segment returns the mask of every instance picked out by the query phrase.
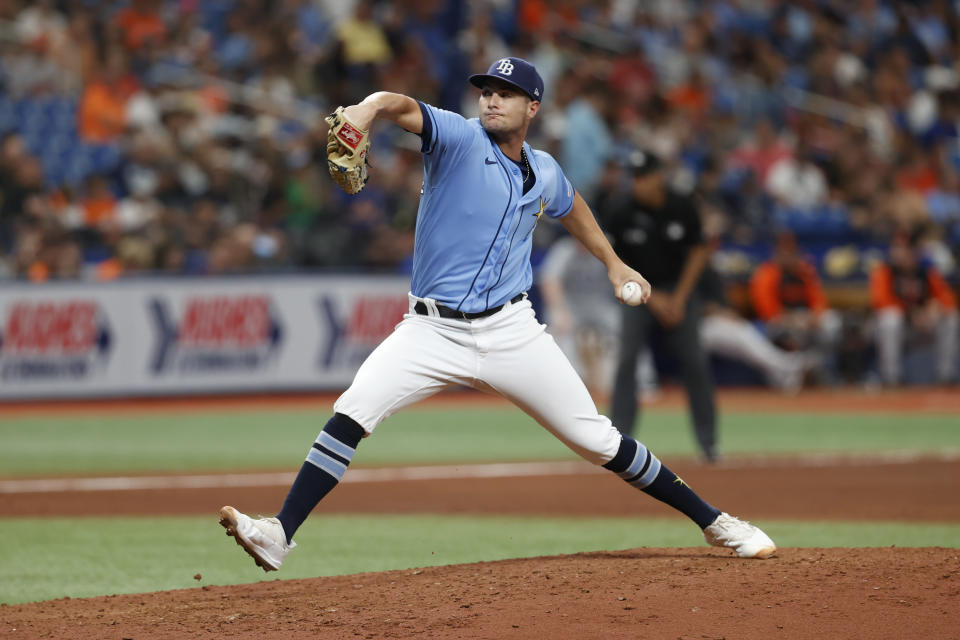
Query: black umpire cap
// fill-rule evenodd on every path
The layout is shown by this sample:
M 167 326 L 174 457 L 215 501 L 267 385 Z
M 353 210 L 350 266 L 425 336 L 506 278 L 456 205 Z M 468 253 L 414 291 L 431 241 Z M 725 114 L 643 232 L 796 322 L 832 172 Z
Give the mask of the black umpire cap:
M 641 177 L 659 170 L 663 167 L 659 158 L 655 155 L 646 150 L 636 149 L 630 153 L 627 159 L 627 165 L 635 177 Z
M 543 80 L 533 65 L 524 59 L 515 57 L 506 57 L 493 62 L 490 66 L 486 74 L 474 74 L 469 77 L 470 84 L 482 89 L 486 80 L 493 79 L 499 80 L 516 87 L 524 92 L 534 101 L 541 101 L 543 96 L 544 88 Z

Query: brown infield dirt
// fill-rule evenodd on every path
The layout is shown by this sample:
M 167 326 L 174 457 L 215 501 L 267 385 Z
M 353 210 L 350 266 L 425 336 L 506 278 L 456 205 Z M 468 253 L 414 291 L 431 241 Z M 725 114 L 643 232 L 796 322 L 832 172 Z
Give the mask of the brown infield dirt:
M 131 638 L 552 638 L 723 638 L 753 640 L 776 638 L 960 639 L 960 548 L 781 549 L 775 558 L 763 561 L 738 559 L 726 551 L 705 547 L 692 549 L 640 549 L 535 558 L 301 580 L 281 580 L 240 586 L 207 586 L 187 590 L 0 606 L 0 638 Z M 920 460 L 774 458 L 730 460 L 725 465 L 706 467 L 690 460 L 666 461 L 710 501 L 733 513 L 756 519 L 960 522 L 960 463 L 955 456 L 934 456 Z M 342 484 L 319 509 L 329 513 L 488 513 L 533 515 L 668 516 L 674 512 L 606 474 Z M 209 514 L 214 528 L 219 505 L 242 500 L 243 510 L 270 512 L 282 500 L 286 487 L 15 494 L 0 495 L 0 517 L 34 515 Z M 799 410 L 839 410 L 840 406 L 885 411 L 957 413 L 960 394 L 936 392 L 920 397 L 854 399 L 846 405 L 808 396 L 771 405 L 767 395 L 727 397 L 720 405 L 783 410 L 795 401 Z M 25 405 L 0 409 L 0 415 L 52 411 Z M 237 548 L 237 562 L 253 562 Z M 205 408 L 200 401 L 190 400 L 191 411 Z

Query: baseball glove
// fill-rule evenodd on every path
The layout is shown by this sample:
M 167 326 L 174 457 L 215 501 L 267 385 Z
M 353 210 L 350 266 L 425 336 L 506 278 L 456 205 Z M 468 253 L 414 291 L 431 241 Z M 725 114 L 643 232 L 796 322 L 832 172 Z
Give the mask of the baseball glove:
M 368 179 L 367 156 L 370 145 L 369 132 L 358 128 L 344 116 L 344 108 L 341 106 L 332 114 L 324 118 L 329 126 L 327 149 L 329 173 L 336 183 L 348 194 L 355 194 L 363 189 Z

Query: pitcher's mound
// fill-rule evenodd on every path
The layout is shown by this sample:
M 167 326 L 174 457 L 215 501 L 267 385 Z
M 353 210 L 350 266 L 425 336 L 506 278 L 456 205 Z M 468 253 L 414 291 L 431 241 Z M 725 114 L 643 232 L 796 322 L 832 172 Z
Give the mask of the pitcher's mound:
M 955 638 L 960 625 L 960 550 L 939 548 L 783 549 L 771 560 L 741 560 L 716 549 L 645 549 L 533 558 L 344 576 L 50 602 L 0 607 L 0 635 L 19 638 L 252 638 L 525 638 L 575 639 L 592 638 L 736 638 L 742 640 L 780 638 Z

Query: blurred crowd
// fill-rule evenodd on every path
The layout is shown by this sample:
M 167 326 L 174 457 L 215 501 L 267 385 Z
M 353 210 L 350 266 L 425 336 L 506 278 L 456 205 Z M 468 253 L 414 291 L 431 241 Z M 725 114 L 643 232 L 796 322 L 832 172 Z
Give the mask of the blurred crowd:
M 915 234 L 924 253 L 947 278 L 955 278 L 960 236 L 960 25 L 956 3 L 945 1 L 890 2 L 878 0 L 651 0 L 271 0 L 132 0 L 123 3 L 82 0 L 0 0 L 0 277 L 35 281 L 76 278 L 106 280 L 136 273 L 199 274 L 322 268 L 403 271 L 409 269 L 421 177 L 418 138 L 388 126 L 374 131 L 372 181 L 358 197 L 340 194 L 326 175 L 324 114 L 377 90 L 393 90 L 472 117 L 477 97 L 465 78 L 507 53 L 530 59 L 544 77 L 547 95 L 530 137 L 532 145 L 553 152 L 576 187 L 599 212 L 609 195 L 624 187 L 623 159 L 633 148 L 645 148 L 662 158 L 676 188 L 696 193 L 712 233 L 721 240 L 717 263 L 726 274 L 743 277 L 768 256 L 777 233 L 788 228 L 829 278 L 864 278 L 897 232 Z M 540 225 L 538 256 L 556 240 L 558 225 Z

